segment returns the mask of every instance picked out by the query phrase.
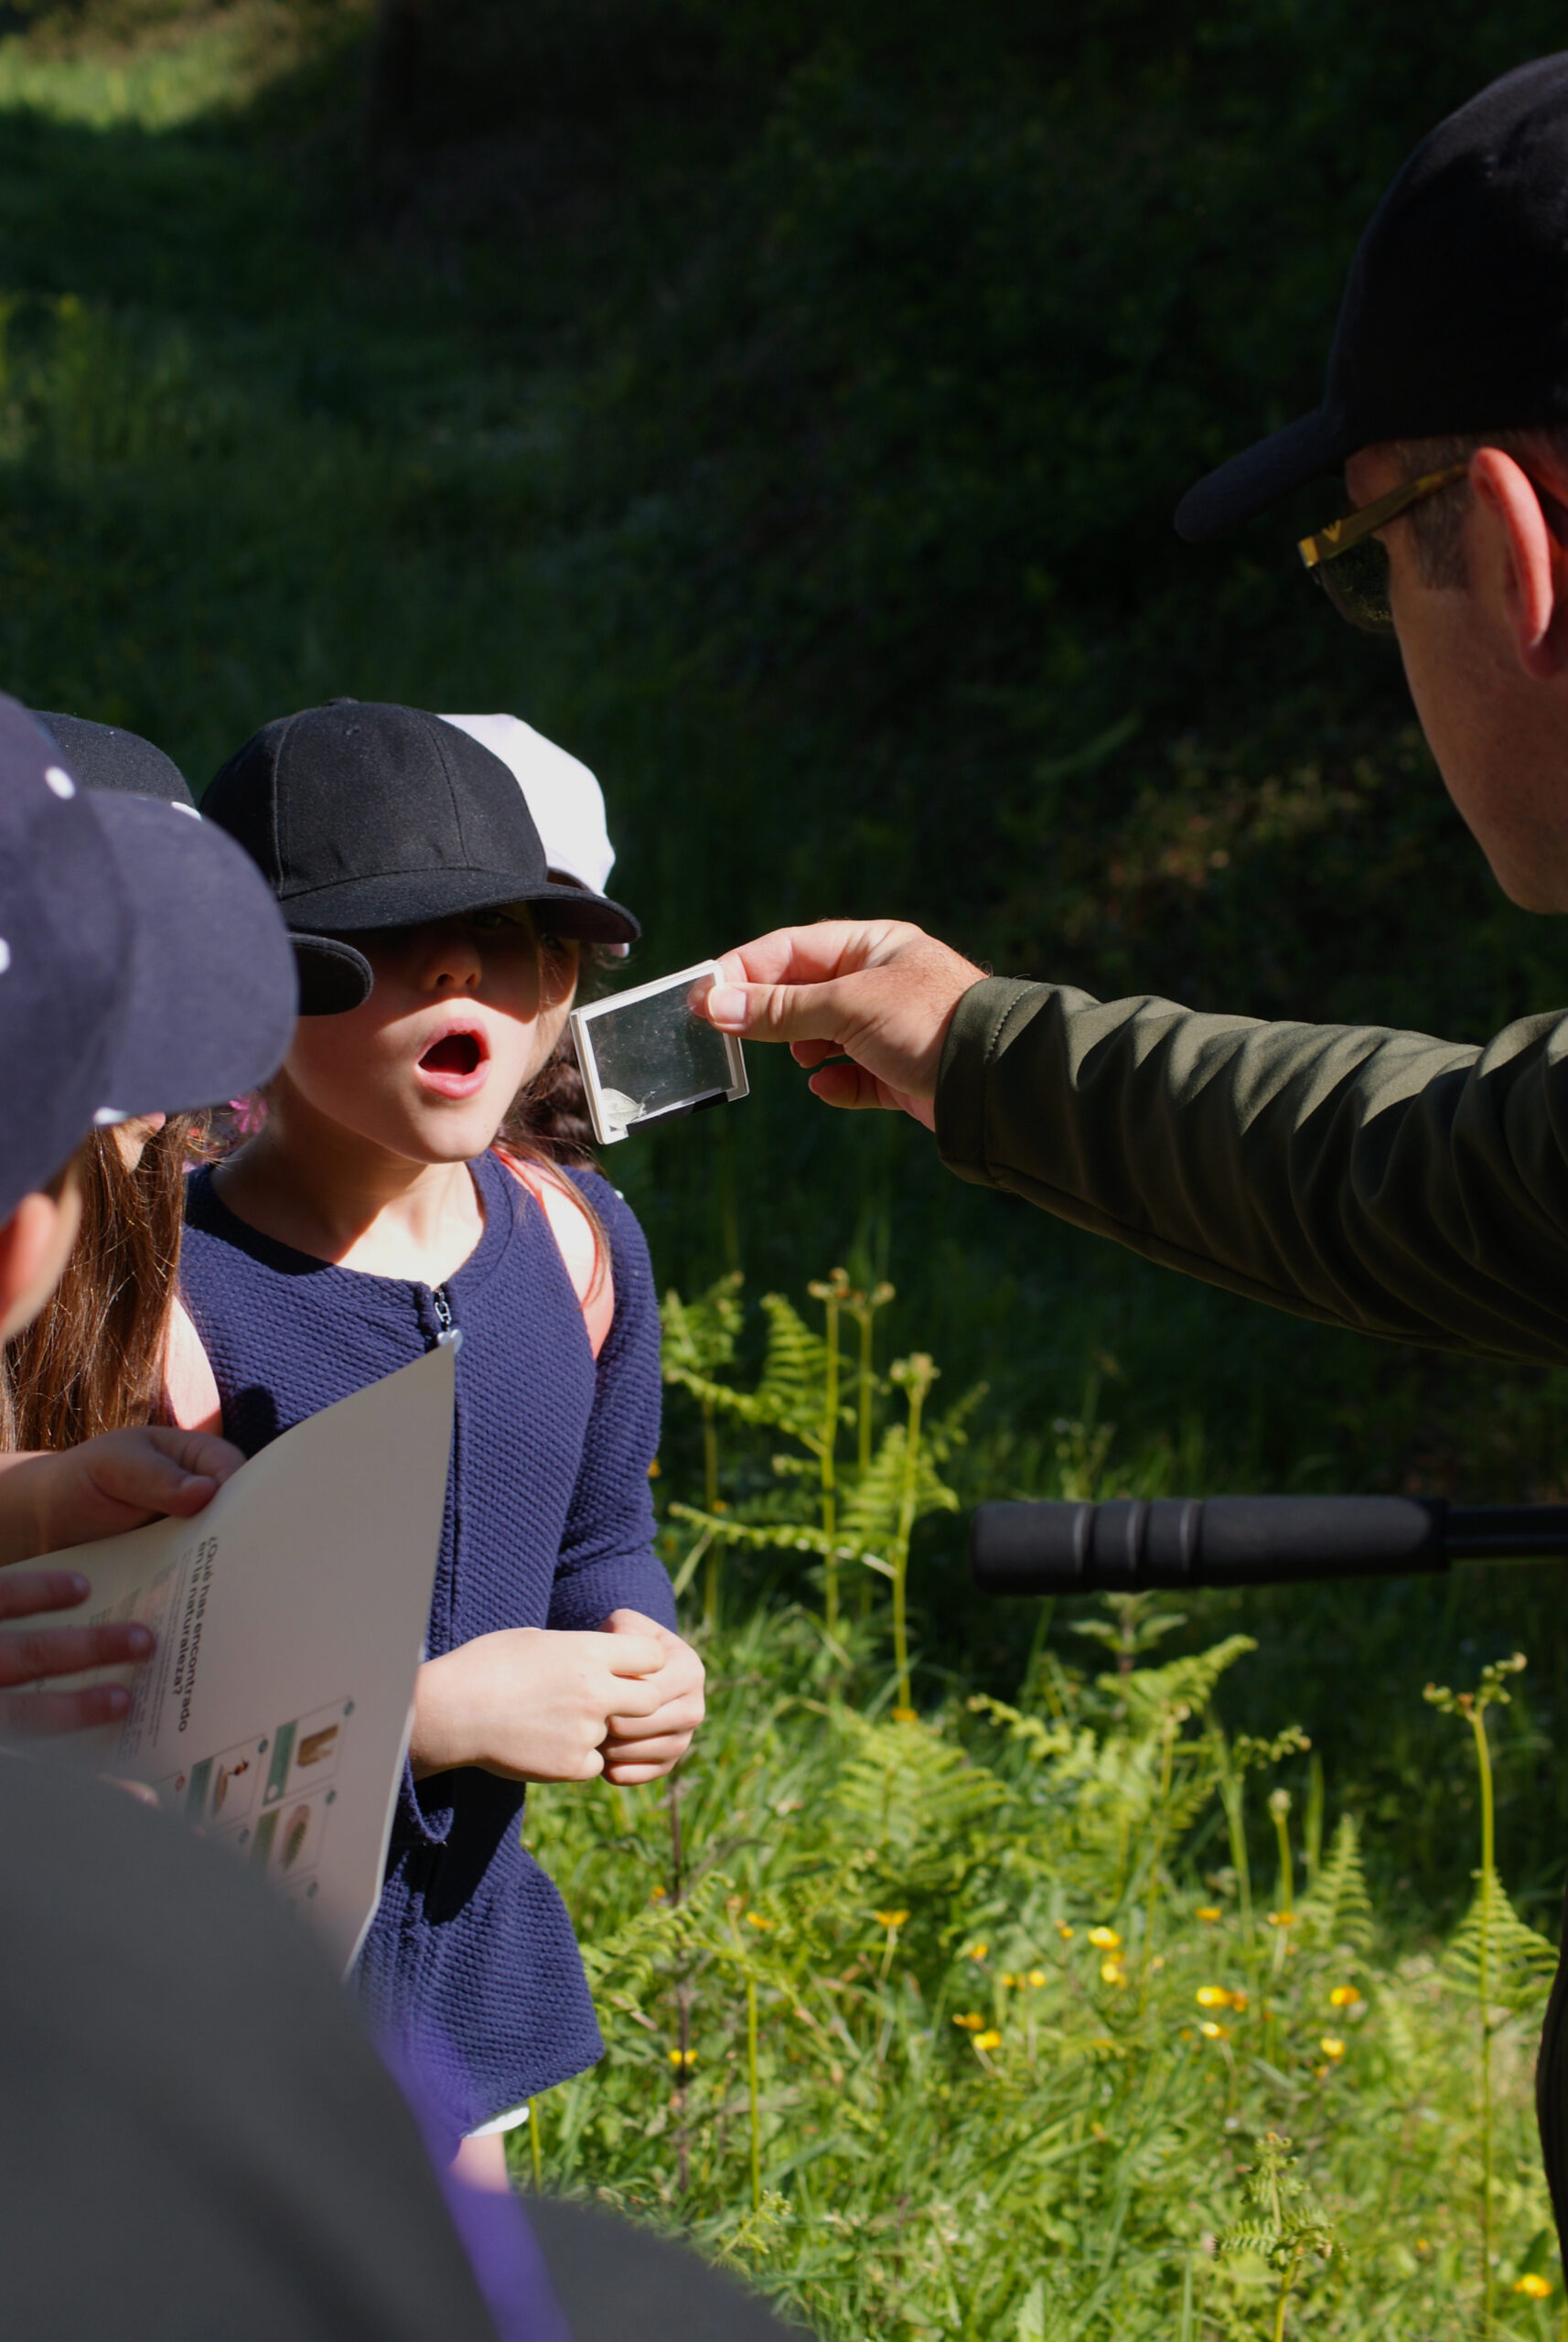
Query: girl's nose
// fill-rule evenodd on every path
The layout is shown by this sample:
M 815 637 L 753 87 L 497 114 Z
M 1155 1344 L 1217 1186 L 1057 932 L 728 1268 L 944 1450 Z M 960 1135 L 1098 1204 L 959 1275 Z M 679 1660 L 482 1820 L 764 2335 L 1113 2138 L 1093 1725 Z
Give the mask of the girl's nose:
M 418 972 L 424 987 L 433 992 L 476 990 L 483 975 L 483 962 L 477 938 L 465 921 L 432 922 Z

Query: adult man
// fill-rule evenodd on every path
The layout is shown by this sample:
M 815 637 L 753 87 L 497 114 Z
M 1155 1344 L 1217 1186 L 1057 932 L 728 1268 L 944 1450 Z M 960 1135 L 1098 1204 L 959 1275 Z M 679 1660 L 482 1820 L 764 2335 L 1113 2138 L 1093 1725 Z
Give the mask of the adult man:
M 1479 1050 L 1383 1029 L 1256 1024 L 1140 998 L 1102 1004 L 1070 988 L 994 980 L 915 928 L 886 922 L 781 930 L 731 954 L 706 1011 L 724 1029 L 789 1042 L 827 1103 L 902 1108 L 932 1128 L 948 1166 L 1205 1279 L 1313 1317 L 1405 1339 L 1554 1363 L 1568 1358 L 1568 1015 L 1522 1019 Z M 1397 633 L 1415 706 L 1449 790 L 1509 896 L 1536 911 L 1568 910 L 1568 55 L 1509 74 L 1438 127 L 1406 165 L 1372 219 L 1350 271 L 1321 407 L 1209 476 L 1183 500 L 1176 525 L 1190 540 L 1208 540 L 1340 464 L 1353 512 L 1303 543 L 1306 563 L 1352 623 Z M 1560 2233 L 1568 2233 L 1568 2091 L 1561 1974 L 1543 2036 L 1538 2105 Z

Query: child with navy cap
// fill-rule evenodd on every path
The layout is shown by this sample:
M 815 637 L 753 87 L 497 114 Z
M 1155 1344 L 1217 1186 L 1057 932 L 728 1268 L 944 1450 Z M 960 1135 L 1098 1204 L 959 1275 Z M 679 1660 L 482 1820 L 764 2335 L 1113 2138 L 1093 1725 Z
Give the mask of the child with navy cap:
M 0 1340 L 18 1334 L 46 1300 L 70 1252 L 80 1213 L 73 1159 L 88 1133 L 134 1115 L 189 1109 L 265 1075 L 282 1053 L 291 1025 L 295 986 L 287 943 L 265 889 L 227 838 L 166 804 L 81 792 L 57 745 L 15 701 L 0 696 Z M 195 1513 L 241 1459 L 224 1442 L 173 1430 L 127 1430 L 59 1454 L 0 1456 L 0 1562 L 12 1562 L 134 1527 L 159 1513 Z M 85 1667 L 147 1656 L 145 1629 L 63 1628 L 0 1646 L 0 1690 Z M 67 1729 L 113 1719 L 127 1702 L 123 1688 L 104 1687 L 11 1701 L 2 1712 L 14 1728 Z M 85 1582 L 66 1572 L 0 1575 L 0 1616 L 70 1607 L 85 1597 Z
M 261 1131 L 221 1165 L 189 1180 L 181 1293 L 211 1364 L 225 1433 L 248 1453 L 460 1328 L 452 1476 L 424 1666 L 381 1902 L 359 1966 L 360 1989 L 373 2015 L 439 2099 L 453 2135 L 488 2133 L 463 2151 L 462 2168 L 505 2179 L 498 2132 L 524 2117 L 527 2099 L 591 2065 L 603 2049 L 561 1897 L 520 1842 L 527 1780 L 650 1781 L 679 1761 L 702 1714 L 702 1664 L 677 1635 L 670 1582 L 653 1552 L 649 1475 L 658 1440 L 660 1389 L 657 1300 L 642 1231 L 622 1199 L 597 1174 L 496 1143 L 514 1101 L 554 1053 L 574 994 L 582 944 L 629 942 L 637 921 L 599 890 L 553 875 L 516 778 L 487 747 L 437 716 L 398 706 L 338 702 L 267 725 L 215 777 L 203 809 L 252 851 L 280 902 L 301 963 L 303 1015 Z

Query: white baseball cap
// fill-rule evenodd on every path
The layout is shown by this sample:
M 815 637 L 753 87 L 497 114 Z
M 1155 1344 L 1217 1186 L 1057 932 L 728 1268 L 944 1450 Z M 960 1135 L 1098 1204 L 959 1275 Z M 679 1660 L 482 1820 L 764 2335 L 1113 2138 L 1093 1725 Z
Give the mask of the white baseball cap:
M 442 720 L 463 730 L 505 763 L 517 778 L 542 843 L 550 870 L 574 880 L 593 893 L 603 895 L 616 857 L 607 831 L 603 794 L 596 778 L 585 766 L 511 714 L 444 714 Z

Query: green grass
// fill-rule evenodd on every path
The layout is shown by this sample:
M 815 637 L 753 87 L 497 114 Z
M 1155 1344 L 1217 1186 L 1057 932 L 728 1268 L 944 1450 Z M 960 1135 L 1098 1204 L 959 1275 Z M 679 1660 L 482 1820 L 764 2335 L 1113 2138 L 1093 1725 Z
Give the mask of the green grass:
M 1217 1737 L 1207 1687 L 1237 1652 L 1098 1675 L 1086 1641 L 1074 1666 L 1048 1660 L 1016 1708 L 951 1700 L 912 1724 L 887 1721 L 888 1683 L 876 1636 L 854 1636 L 854 1699 L 812 1616 L 776 1609 L 708 1642 L 714 1713 L 673 1796 L 606 1789 L 531 1791 L 527 1836 L 577 1918 L 609 2047 L 604 2066 L 534 2104 L 543 2180 L 681 2227 L 839 2342 L 890 2337 L 1025 2342 L 1269 2336 L 1289 2268 L 1288 2334 L 1388 2338 L 1479 2332 L 1482 2157 L 1473 1949 L 1410 1950 L 1364 1900 L 1353 1824 L 1299 1794 L 1285 1821 L 1296 1884 L 1289 1904 L 1273 1859 L 1238 1870 L 1217 1789 L 1242 1752 Z M 1495 2335 L 1533 2339 L 1556 2333 L 1563 2294 L 1534 2134 L 1530 2075 L 1549 1950 L 1516 1928 L 1492 1958 L 1489 1999 Z M 1246 2189 L 1271 2133 L 1289 2138 L 1331 2251 L 1258 2229 Z M 1281 1768 L 1257 1754 L 1243 1788 L 1255 1823 Z M 1520 2276 L 1548 2283 L 1546 2303 L 1514 2290 Z M 512 2147 L 526 2184 L 529 2143 Z

